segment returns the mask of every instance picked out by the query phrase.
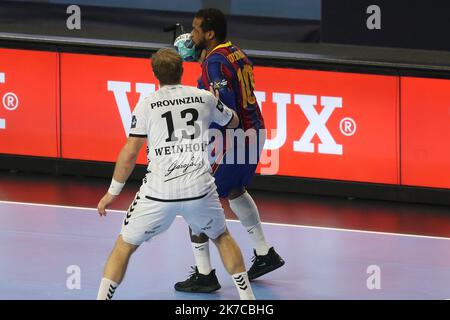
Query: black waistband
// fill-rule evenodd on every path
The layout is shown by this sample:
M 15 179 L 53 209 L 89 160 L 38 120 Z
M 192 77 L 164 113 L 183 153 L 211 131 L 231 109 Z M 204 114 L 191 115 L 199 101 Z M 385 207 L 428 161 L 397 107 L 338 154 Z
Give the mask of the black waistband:
M 145 196 L 146 199 L 162 202 L 171 202 L 188 201 L 197 200 L 205 197 L 208 193 L 205 194 L 200 196 L 190 198 L 172 199 L 161 199 L 148 196 Z

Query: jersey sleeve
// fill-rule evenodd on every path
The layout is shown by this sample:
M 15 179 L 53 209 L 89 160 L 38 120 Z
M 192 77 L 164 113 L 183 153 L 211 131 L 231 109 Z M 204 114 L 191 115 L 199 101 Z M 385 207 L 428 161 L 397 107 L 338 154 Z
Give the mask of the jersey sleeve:
M 134 110 L 132 114 L 131 127 L 129 133 L 129 137 L 140 137 L 144 138 L 147 137 L 147 123 L 148 119 L 147 118 L 147 114 L 145 111 L 145 100 L 143 99 L 139 101 Z
M 226 66 L 219 61 L 215 60 L 211 61 L 205 61 L 202 67 L 202 84 L 205 90 L 209 90 L 210 85 L 212 85 L 214 89 L 218 90 L 220 95 L 220 100 L 227 106 L 231 108 L 236 110 L 236 94 L 233 89 L 232 78 L 232 73 L 228 70 Z
M 218 99 L 208 92 L 208 96 L 207 99 L 211 112 L 211 121 L 218 124 L 219 125 L 225 127 L 231 122 L 234 116 L 232 110 L 225 105 Z

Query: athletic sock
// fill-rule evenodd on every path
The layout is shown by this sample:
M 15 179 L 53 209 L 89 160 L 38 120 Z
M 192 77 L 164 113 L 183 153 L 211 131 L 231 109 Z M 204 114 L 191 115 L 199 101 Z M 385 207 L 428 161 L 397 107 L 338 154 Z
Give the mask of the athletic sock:
M 118 285 L 117 283 L 113 281 L 106 278 L 102 278 L 100 286 L 97 297 L 97 300 L 111 300 L 113 296 Z
M 248 277 L 247 272 L 243 272 L 241 273 L 233 274 L 232 277 L 239 294 L 240 298 L 240 300 L 255 300 L 255 297 L 252 290 Z
M 207 275 L 212 271 L 212 268 L 210 260 L 209 245 L 209 239 L 207 242 L 201 243 L 193 243 L 192 241 L 192 247 L 197 268 L 200 274 Z

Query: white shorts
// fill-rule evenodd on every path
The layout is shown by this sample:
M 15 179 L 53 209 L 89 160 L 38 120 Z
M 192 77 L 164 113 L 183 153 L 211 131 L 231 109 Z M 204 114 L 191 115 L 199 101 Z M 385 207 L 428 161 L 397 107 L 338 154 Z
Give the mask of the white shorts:
M 199 199 L 193 200 L 171 201 L 159 201 L 153 200 L 148 197 L 140 195 L 139 191 L 129 208 L 123 222 L 120 234 L 125 242 L 138 246 L 155 236 L 167 230 L 173 222 L 177 214 L 182 216 L 191 228 L 194 235 L 204 233 L 211 239 L 215 239 L 225 232 L 226 225 L 224 212 L 215 189 L 205 196 Z

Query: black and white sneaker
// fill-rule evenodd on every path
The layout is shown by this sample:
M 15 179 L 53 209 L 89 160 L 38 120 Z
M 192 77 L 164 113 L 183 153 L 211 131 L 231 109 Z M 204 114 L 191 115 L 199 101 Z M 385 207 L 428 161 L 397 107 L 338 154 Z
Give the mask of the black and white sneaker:
M 193 271 L 187 280 L 181 282 L 177 282 L 174 286 L 176 291 L 186 292 L 203 293 L 210 293 L 220 289 L 221 287 L 214 270 L 213 270 L 207 275 L 200 274 L 197 267 L 191 267 Z
M 254 250 L 254 256 L 252 259 L 253 263 L 251 267 L 248 272 L 248 276 L 250 281 L 251 281 L 263 275 L 279 268 L 285 264 L 285 262 L 278 254 L 272 246 L 266 255 L 257 255 L 256 250 Z

